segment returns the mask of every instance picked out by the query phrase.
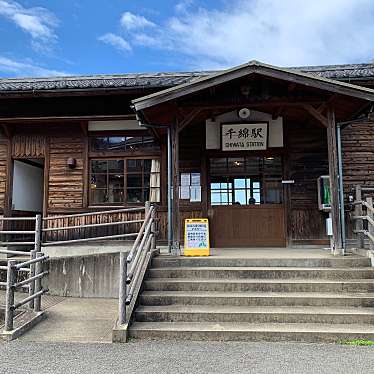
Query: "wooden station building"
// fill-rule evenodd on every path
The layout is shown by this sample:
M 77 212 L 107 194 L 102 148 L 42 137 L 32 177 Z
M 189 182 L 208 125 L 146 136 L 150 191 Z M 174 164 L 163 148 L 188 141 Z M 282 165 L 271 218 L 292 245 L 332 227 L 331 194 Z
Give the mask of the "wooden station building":
M 374 187 L 374 65 L 369 64 L 294 68 L 285 69 L 253 61 L 235 68 L 217 72 L 170 73 L 18 79 L 0 79 L 0 209 L 5 216 L 41 213 L 46 217 L 66 215 L 118 207 L 143 205 L 146 200 L 158 205 L 159 239 L 177 248 L 182 239 L 183 223 L 186 218 L 209 217 L 211 245 L 215 247 L 276 247 L 313 244 L 327 244 L 326 218 L 331 216 L 333 244 L 338 251 L 352 234 L 347 212 L 349 191 L 356 184 Z M 329 176 L 329 188 L 322 192 L 330 205 L 330 213 L 322 209 L 317 182 L 320 176 Z M 80 235 L 77 229 L 63 234 L 67 240 Z M 61 226 L 61 219 L 47 221 L 51 227 Z

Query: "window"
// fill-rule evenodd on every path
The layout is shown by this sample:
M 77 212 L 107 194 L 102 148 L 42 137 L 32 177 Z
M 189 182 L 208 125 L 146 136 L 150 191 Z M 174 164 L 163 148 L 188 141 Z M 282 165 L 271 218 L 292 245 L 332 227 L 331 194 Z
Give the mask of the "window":
M 91 160 L 90 189 L 90 205 L 111 204 L 138 203 L 144 203 L 145 201 L 160 202 L 160 161 L 156 159 L 117 159 L 115 160 Z
M 280 157 L 236 157 L 234 158 L 215 158 L 210 160 L 210 172 L 211 176 L 210 191 L 211 205 L 234 205 L 271 204 L 278 204 L 282 202 L 282 161 Z
M 96 152 L 129 152 L 147 149 L 159 149 L 159 147 L 156 143 L 154 138 L 150 136 L 99 136 L 97 137 L 92 137 L 91 140 L 90 147 L 91 151 Z

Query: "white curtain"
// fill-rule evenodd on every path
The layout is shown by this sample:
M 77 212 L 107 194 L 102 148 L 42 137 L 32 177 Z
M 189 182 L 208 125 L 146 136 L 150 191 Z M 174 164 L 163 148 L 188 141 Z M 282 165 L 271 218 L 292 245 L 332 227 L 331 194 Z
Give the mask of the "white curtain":
M 160 161 L 158 160 L 152 160 L 151 166 L 150 185 L 150 202 L 160 202 Z

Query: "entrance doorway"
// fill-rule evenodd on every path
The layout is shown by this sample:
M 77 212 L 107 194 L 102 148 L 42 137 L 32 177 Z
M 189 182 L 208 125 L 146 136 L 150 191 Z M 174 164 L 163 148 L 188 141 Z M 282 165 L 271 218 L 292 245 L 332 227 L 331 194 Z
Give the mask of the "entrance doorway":
M 44 159 L 14 159 L 13 174 L 12 203 L 12 215 L 26 214 L 27 215 L 33 215 L 37 213 L 42 213 L 43 209 L 44 183 Z
M 282 157 L 278 156 L 265 157 L 261 156 L 244 156 L 242 157 L 223 157 L 211 158 L 209 164 L 210 168 L 209 197 L 212 215 L 211 229 L 212 245 L 216 247 L 233 247 L 274 246 L 286 246 L 282 181 L 283 171 Z

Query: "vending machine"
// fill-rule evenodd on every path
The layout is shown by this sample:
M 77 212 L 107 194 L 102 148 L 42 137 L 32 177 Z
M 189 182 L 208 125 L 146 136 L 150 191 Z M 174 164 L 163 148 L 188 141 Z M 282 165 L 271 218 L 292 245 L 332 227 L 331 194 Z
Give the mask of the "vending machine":
M 331 198 L 330 177 L 325 175 L 321 176 L 317 179 L 318 201 L 318 206 L 319 210 L 328 213 L 328 217 L 326 217 L 326 233 L 330 239 L 330 245 L 331 243 L 333 233 L 332 232 L 331 206 Z

